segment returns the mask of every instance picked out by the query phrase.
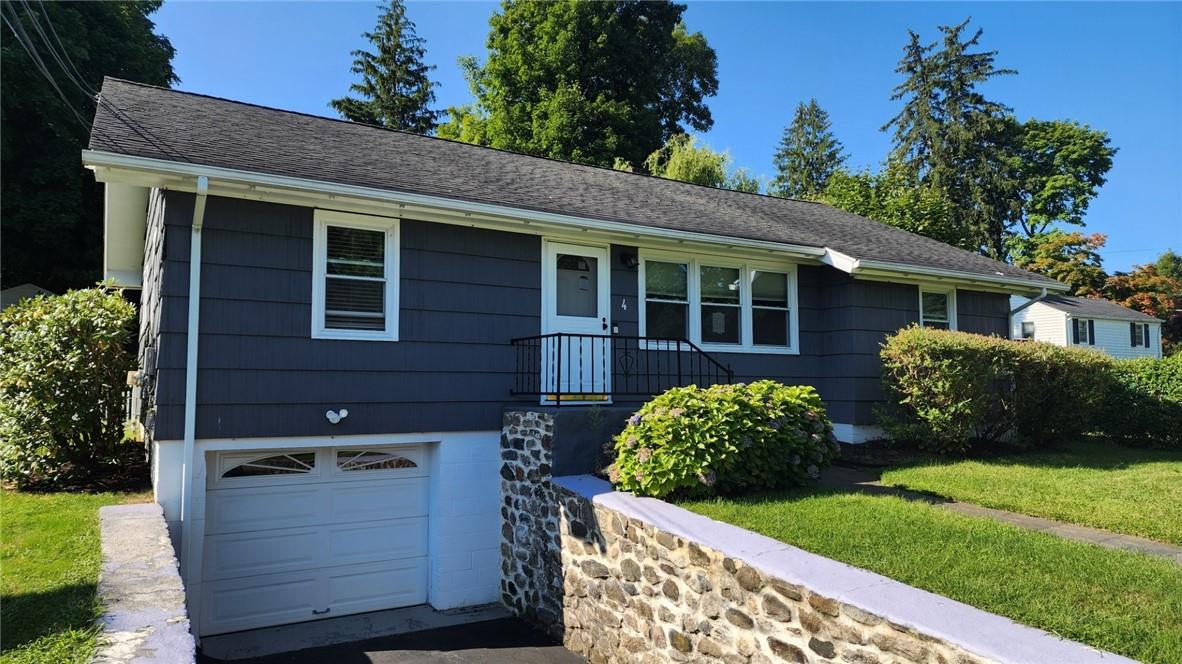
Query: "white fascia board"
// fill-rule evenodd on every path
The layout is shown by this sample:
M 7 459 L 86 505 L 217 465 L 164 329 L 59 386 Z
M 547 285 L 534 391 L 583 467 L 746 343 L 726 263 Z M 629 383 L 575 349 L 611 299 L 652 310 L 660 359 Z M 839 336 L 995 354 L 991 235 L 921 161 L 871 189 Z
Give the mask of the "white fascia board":
M 984 283 L 1011 286 L 1022 290 L 1014 292 L 1040 292 L 1044 290 L 1062 292 L 1067 291 L 1070 287 L 1059 282 L 1049 283 L 998 274 L 990 275 L 929 267 L 862 259 L 859 263 L 859 272 L 869 272 L 874 271 L 917 276 L 969 283 Z
M 148 199 L 148 188 L 112 182 L 105 184 L 104 199 L 104 251 L 103 256 L 104 278 L 120 287 L 137 289 L 142 287 L 142 274 Z
M 106 181 L 156 182 L 155 186 L 191 191 L 193 177 L 206 176 L 210 181 L 210 194 L 238 197 L 242 194 L 289 193 L 312 192 L 332 202 L 348 203 L 351 198 L 360 203 L 394 204 L 402 208 L 418 206 L 439 211 L 455 211 L 474 218 L 485 217 L 528 224 L 534 223 L 581 231 L 593 230 L 637 238 L 653 237 L 680 242 L 691 242 L 761 250 L 815 259 L 824 255 L 824 248 L 762 241 L 645 226 L 630 223 L 610 221 L 418 194 L 232 169 L 183 163 L 90 150 L 82 152 L 83 164 L 96 170 L 96 178 Z M 148 175 L 147 180 L 135 177 L 137 171 Z M 181 178 L 174 183 L 168 182 L 168 176 Z M 125 170 L 132 171 L 129 178 L 120 172 Z M 165 175 L 164 181 L 152 176 Z

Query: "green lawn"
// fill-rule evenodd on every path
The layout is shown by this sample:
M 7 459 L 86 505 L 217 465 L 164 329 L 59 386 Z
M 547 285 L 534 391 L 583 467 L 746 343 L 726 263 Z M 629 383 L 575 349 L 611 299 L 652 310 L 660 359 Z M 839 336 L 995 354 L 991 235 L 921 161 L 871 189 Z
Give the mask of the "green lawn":
M 24 493 L 4 491 L 0 494 L 0 664 L 47 664 L 86 663 L 94 654 L 96 632 L 94 622 L 101 613 L 95 595 L 101 556 L 98 523 L 98 508 L 105 505 L 148 500 L 144 494 Z
M 1163 559 L 1086 545 L 984 519 L 952 513 L 926 503 L 879 495 L 801 491 L 770 495 L 683 503 L 687 509 L 770 536 L 810 551 L 860 567 L 1069 638 L 1148 662 L 1182 662 L 1182 566 Z
M 1182 452 L 1174 451 L 1132 449 L 1094 442 L 1086 442 L 1073 446 L 1069 451 L 1034 453 L 997 459 L 938 463 L 889 470 L 881 476 L 884 484 L 933 493 L 960 501 L 1129 534 L 1175 544 L 1182 545 Z

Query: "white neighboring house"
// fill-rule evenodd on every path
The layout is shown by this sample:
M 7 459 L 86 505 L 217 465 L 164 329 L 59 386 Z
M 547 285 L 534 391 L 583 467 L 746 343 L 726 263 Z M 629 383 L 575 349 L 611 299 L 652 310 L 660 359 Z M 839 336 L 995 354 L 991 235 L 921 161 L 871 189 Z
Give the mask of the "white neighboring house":
M 1116 358 L 1161 357 L 1161 320 L 1107 300 L 1061 295 L 1049 295 L 1032 299 L 1016 296 L 1011 298 L 1011 338 L 1016 340 L 1029 339 L 1048 342 L 1063 346 L 1083 346 L 1100 350 Z

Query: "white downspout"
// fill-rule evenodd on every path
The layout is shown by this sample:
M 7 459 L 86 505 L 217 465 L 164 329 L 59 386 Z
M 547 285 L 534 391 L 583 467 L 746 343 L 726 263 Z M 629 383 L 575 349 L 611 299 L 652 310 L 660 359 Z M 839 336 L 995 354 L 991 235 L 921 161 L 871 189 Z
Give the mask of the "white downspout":
M 197 543 L 193 541 L 193 486 L 195 478 L 195 432 L 197 408 L 197 386 L 202 232 L 208 187 L 208 178 L 200 175 L 197 179 L 191 231 L 186 349 L 186 360 L 181 501 L 182 539 L 183 556 L 181 570 L 192 609 L 197 589 L 190 586 Z M 190 619 L 195 627 L 196 617 L 195 612 L 190 610 Z

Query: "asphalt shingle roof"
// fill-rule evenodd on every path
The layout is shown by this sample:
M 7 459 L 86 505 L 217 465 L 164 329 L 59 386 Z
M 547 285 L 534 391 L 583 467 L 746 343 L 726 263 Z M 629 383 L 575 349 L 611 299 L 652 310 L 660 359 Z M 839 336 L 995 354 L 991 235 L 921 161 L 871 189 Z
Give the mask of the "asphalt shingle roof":
M 1055 286 L 1057 281 L 822 204 L 724 190 L 542 158 L 336 120 L 107 78 L 103 85 L 90 140 L 92 150 L 418 194 L 660 228 L 761 241 L 829 248 L 858 259 L 883 261 L 995 277 L 1026 279 L 1038 286 Z
M 1108 300 L 1064 295 L 1050 295 L 1037 301 L 1057 310 L 1065 312 L 1075 317 L 1152 322 L 1160 319 L 1139 311 L 1122 306 Z

